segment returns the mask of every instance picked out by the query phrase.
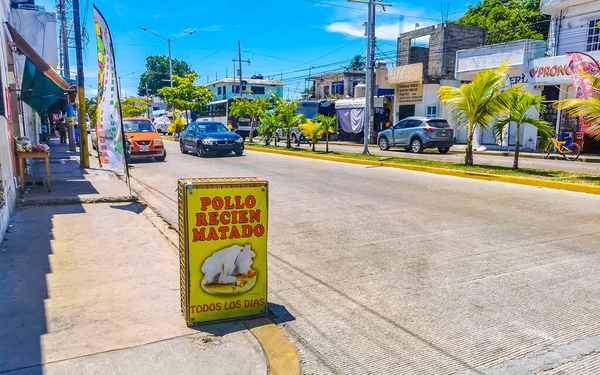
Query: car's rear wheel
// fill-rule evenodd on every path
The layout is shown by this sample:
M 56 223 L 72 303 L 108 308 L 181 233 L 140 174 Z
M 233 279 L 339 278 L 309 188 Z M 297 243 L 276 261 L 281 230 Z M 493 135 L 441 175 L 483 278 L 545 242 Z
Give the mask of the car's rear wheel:
M 423 146 L 422 141 L 418 138 L 414 138 L 411 142 L 411 151 L 414 153 L 422 153 L 423 151 Z
M 379 146 L 381 150 L 385 150 L 385 151 L 389 150 L 390 146 L 388 141 L 386 137 L 385 136 L 381 136 L 379 140 Z
M 180 143 L 180 150 L 182 154 L 186 154 L 188 153 L 184 146 L 183 141 L 178 142 Z
M 448 147 L 440 147 L 442 148 L 438 148 L 439 153 L 442 154 L 447 154 L 449 152 L 450 148 Z
M 164 150 L 164 152 L 162 156 L 155 157 L 154 159 L 158 162 L 164 162 L 166 160 L 167 154 L 166 150 Z

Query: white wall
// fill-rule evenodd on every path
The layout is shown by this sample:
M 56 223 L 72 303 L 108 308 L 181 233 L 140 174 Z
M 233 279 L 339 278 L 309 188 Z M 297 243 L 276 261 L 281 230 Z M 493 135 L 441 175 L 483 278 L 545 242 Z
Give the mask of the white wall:
M 566 7 L 562 8 L 562 20 L 560 13 L 554 14 L 550 26 L 550 32 L 548 40 L 550 53 L 554 55 L 563 55 L 569 52 L 586 52 L 588 25 L 590 20 L 600 19 L 600 2 L 595 1 L 573 6 L 569 6 L 571 2 L 563 2 Z
M 9 224 L 10 216 L 15 207 L 17 196 L 17 187 L 15 183 L 15 165 L 12 151 L 13 149 L 13 140 L 9 130 L 12 125 L 8 121 L 6 117 L 0 115 L 0 182 L 3 188 L 3 194 L 4 200 L 0 204 L 0 238 L 3 238 Z M 13 53 L 7 43 L 6 35 L 4 32 L 4 38 L 0 38 L 0 95 L 4 96 L 5 114 L 7 108 L 6 106 L 11 104 L 6 100 L 5 92 L 9 84 L 9 78 L 7 57 L 7 53 Z M 9 0 L 0 0 L 0 22 L 5 22 L 10 21 L 9 4 Z M 13 110 L 13 116 L 18 116 L 18 111 Z
M 438 90 L 440 86 L 439 84 L 425 84 L 423 88 L 423 103 L 415 105 L 415 116 L 426 116 L 427 112 L 426 111 L 428 106 L 437 106 L 438 116 L 440 116 L 440 103 L 437 94 Z

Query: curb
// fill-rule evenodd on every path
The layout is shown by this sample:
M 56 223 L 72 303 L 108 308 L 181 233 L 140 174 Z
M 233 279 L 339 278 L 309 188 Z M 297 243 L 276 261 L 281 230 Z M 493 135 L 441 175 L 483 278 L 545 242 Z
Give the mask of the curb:
M 491 150 L 489 151 L 473 151 L 474 155 L 501 156 L 506 157 L 514 157 L 514 152 L 502 151 L 497 151 Z M 600 158 L 588 158 L 584 156 L 580 156 L 576 161 L 578 162 L 595 163 L 600 163 Z M 349 143 L 348 144 L 329 141 L 330 145 L 348 146 L 363 147 L 363 144 Z M 526 154 L 521 153 L 519 158 L 524 158 L 544 160 L 540 155 L 533 155 L 525 153 Z M 565 160 L 562 156 L 558 155 L 551 155 L 547 158 L 550 160 Z M 460 150 L 450 150 L 448 154 L 453 154 L 464 155 L 466 151 Z M 378 147 L 374 143 L 369 145 L 371 146 Z
M 352 164 L 375 166 L 385 167 L 452 176 L 482 180 L 508 183 L 563 190 L 600 195 L 600 186 L 596 186 L 546 180 L 490 174 L 442 168 L 374 161 L 368 160 L 352 159 L 314 154 L 307 154 L 298 152 L 250 147 L 246 146 L 247 150 L 314 159 L 347 163 Z
M 31 200 L 24 198 L 19 199 L 19 203 L 21 207 L 32 206 L 45 206 L 68 205 L 86 204 L 109 203 L 124 203 L 137 202 L 139 197 L 133 196 L 114 196 L 112 197 L 104 197 L 82 198 L 76 197 L 62 198 L 35 199 Z
M 268 373 L 274 375 L 300 375 L 300 370 L 299 359 L 297 353 L 293 344 L 283 333 L 279 327 L 267 318 L 249 318 L 246 324 L 247 328 L 259 342 L 262 348 L 267 361 Z M 166 238 L 173 246 L 177 255 L 179 256 L 179 235 L 176 229 L 171 226 L 167 221 L 151 208 L 149 204 L 143 199 L 141 194 L 132 185 L 132 190 L 139 196 L 145 207 L 142 213 Z M 119 179 L 123 180 L 125 179 L 115 173 Z

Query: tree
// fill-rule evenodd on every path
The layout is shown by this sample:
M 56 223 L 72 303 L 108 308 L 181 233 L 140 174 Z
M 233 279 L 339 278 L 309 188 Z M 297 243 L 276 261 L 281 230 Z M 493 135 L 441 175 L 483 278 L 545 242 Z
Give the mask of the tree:
M 352 59 L 349 66 L 349 69 L 361 71 L 365 69 L 366 65 L 366 61 L 364 56 L 359 55 L 355 55 Z
M 181 116 L 176 116 L 174 121 L 170 124 L 168 129 L 167 132 L 179 135 L 180 132 L 184 130 L 185 126 L 181 118 Z
M 483 0 L 474 5 L 470 5 L 467 12 L 456 22 L 460 24 L 476 26 L 481 27 L 487 31 L 487 44 L 491 44 L 500 43 L 523 39 L 546 40 L 548 35 L 550 17 L 541 13 L 540 8 L 540 0 Z
M 279 123 L 276 117 L 272 113 L 265 112 L 260 119 L 260 124 L 257 128 L 258 133 L 260 134 L 265 146 L 269 146 L 275 132 L 279 126 Z
M 597 93 L 600 92 L 600 77 L 594 77 L 586 74 L 587 78 L 592 79 L 592 86 L 596 92 L 596 96 L 590 99 L 565 99 L 560 101 L 555 104 L 556 108 L 566 111 L 573 116 L 585 116 L 586 120 L 589 125 L 589 133 L 594 135 L 596 139 L 600 140 L 600 98 Z
M 507 82 L 508 77 L 506 73 L 508 68 L 507 62 L 506 62 L 496 69 L 488 69 L 478 72 L 473 81 L 460 87 L 444 86 L 440 87 L 438 91 L 438 97 L 442 103 L 446 103 L 449 109 L 454 112 L 456 121 L 468 127 L 467 147 L 465 158 L 465 165 L 473 166 L 473 138 L 476 126 L 485 130 L 492 119 L 505 113 L 505 108 L 502 103 L 502 97 L 515 90 L 520 90 L 523 86 L 518 84 L 503 92 Z
M 279 127 L 286 130 L 286 148 L 291 148 L 290 129 L 297 127 L 304 122 L 304 116 L 296 113 L 296 110 L 298 105 L 298 101 L 294 100 L 287 102 L 280 98 L 278 98 L 274 110 L 274 115 L 277 119 L 279 123 Z
M 163 87 L 158 91 L 165 100 L 167 105 L 172 107 L 178 110 L 185 111 L 186 115 L 187 123 L 189 123 L 189 115 L 188 111 L 194 110 L 199 111 L 203 109 L 210 100 L 214 97 L 214 93 L 210 91 L 204 86 L 198 86 L 193 83 L 201 77 L 196 72 L 185 75 L 184 77 L 172 76 L 177 85 L 173 87 Z
M 169 60 L 167 56 L 154 55 L 146 57 L 146 71 L 141 74 L 140 81 L 138 87 L 138 96 L 154 96 L 159 95 L 158 89 L 165 87 L 170 86 L 169 79 L 170 79 L 169 68 Z M 182 77 L 193 72 L 190 66 L 186 62 L 176 59 L 172 59 L 173 70 L 173 74 Z M 148 89 L 146 93 L 146 85 Z
M 311 141 L 312 151 L 315 151 L 315 147 L 319 140 L 320 136 L 319 137 L 320 131 L 320 124 L 312 121 L 313 120 L 307 120 L 303 123 L 299 125 L 299 130 Z
M 511 123 L 516 123 L 516 142 L 513 166 L 513 169 L 518 169 L 518 164 L 520 149 L 520 128 L 522 124 L 529 124 L 537 128 L 542 137 L 550 137 L 554 131 L 550 124 L 546 121 L 539 118 L 539 114 L 543 112 L 544 105 L 541 103 L 546 99 L 540 95 L 534 95 L 528 92 L 521 90 L 512 90 L 506 95 L 501 96 L 501 104 L 505 109 L 505 116 L 500 119 L 494 126 L 494 133 L 498 139 L 502 137 L 503 129 Z
M 253 143 L 253 134 L 259 118 L 260 118 L 265 114 L 269 107 L 270 103 L 268 99 L 260 98 L 255 99 L 251 100 L 247 98 L 239 98 L 235 99 L 230 108 L 230 116 L 238 118 L 249 116 L 251 119 L 251 129 L 249 137 L 249 141 Z
M 329 134 L 335 134 L 335 126 L 337 122 L 336 116 L 331 117 L 321 114 L 319 114 L 315 117 L 315 121 L 321 124 L 320 129 L 325 134 L 326 140 L 326 153 L 329 153 Z
M 94 98 L 86 98 L 86 113 L 88 114 L 90 121 L 90 126 L 91 128 L 95 128 L 97 124 L 98 120 L 97 107 L 97 97 L 92 97 Z
M 148 110 L 150 106 L 148 99 L 140 97 L 127 97 L 121 101 L 122 116 L 125 118 L 132 117 L 138 117 L 146 115 Z

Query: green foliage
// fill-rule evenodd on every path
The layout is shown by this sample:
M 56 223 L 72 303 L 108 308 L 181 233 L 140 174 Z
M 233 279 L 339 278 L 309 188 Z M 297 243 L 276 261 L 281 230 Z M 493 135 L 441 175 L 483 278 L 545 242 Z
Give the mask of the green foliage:
M 273 139 L 273 135 L 275 131 L 279 128 L 279 123 L 277 119 L 274 114 L 267 113 L 265 112 L 260 118 L 261 121 L 259 126 L 257 128 L 258 133 L 260 134 L 263 141 L 266 146 L 270 145 L 270 144 Z
M 232 104 L 230 108 L 230 115 L 237 118 L 250 117 L 252 126 L 255 128 L 259 118 L 265 114 L 268 109 L 270 105 L 269 100 L 264 98 L 259 98 L 251 100 L 247 98 L 237 98 Z M 253 136 L 252 131 L 249 138 L 251 143 Z
M 359 55 L 355 55 L 352 59 L 349 66 L 349 69 L 353 70 L 357 70 L 361 71 L 365 69 L 366 67 L 366 61 L 364 56 Z
M 473 151 L 472 146 L 475 127 L 486 129 L 491 121 L 497 117 L 503 115 L 506 111 L 503 98 L 508 95 L 513 91 L 522 89 L 522 85 L 518 84 L 513 86 L 509 90 L 503 91 L 506 85 L 508 77 L 506 73 L 508 68 L 507 62 L 506 62 L 496 69 L 488 69 L 478 72 L 473 81 L 460 87 L 444 86 L 440 87 L 438 91 L 438 97 L 442 103 L 446 103 L 451 112 L 455 113 L 454 117 L 457 123 L 461 123 L 468 128 L 467 146 L 465 160 L 465 165 L 473 166 Z
M 493 130 L 497 139 L 501 139 L 504 128 L 511 123 L 516 123 L 516 146 L 515 150 L 513 168 L 518 170 L 518 164 L 520 148 L 520 128 L 522 124 L 529 124 L 537 128 L 540 135 L 546 138 L 550 137 L 554 131 L 550 124 L 546 121 L 539 118 L 539 114 L 543 112 L 544 105 L 541 103 L 546 99 L 540 95 L 534 95 L 528 92 L 520 90 L 510 90 L 507 94 L 500 97 L 500 103 L 504 108 L 504 114 L 494 126 Z
M 122 116 L 125 118 L 145 116 L 150 106 L 147 98 L 139 97 L 135 97 L 131 96 L 122 100 L 121 103 Z
M 169 133 L 179 134 L 180 133 L 184 130 L 185 126 L 182 119 L 181 120 L 181 116 L 176 116 L 175 119 L 170 125 L 167 131 Z
M 90 126 L 91 128 L 95 128 L 97 124 L 98 120 L 97 105 L 97 97 L 92 97 L 94 98 L 86 98 L 86 113 L 88 114 L 90 121 Z
M 165 100 L 167 105 L 179 110 L 187 112 L 187 111 L 194 110 L 199 111 L 203 109 L 210 100 L 214 97 L 214 93 L 210 91 L 204 86 L 198 86 L 193 83 L 201 77 L 196 73 L 190 73 L 183 77 L 175 76 L 173 77 L 176 83 L 175 87 L 164 87 L 158 90 Z M 189 119 L 189 115 L 185 117 Z
M 326 140 L 326 152 L 329 152 L 329 143 L 328 145 L 329 138 L 329 134 L 335 134 L 335 128 L 337 124 L 337 120 L 336 116 L 331 117 L 322 114 L 318 114 L 315 118 L 315 121 L 321 124 L 320 127 L 322 134 L 325 134 Z
M 555 107 L 566 111 L 571 115 L 576 117 L 579 116 L 586 116 L 588 124 L 590 125 L 589 132 L 595 135 L 596 139 L 600 140 L 600 98 L 597 93 L 600 92 L 600 77 L 594 77 L 586 74 L 587 78 L 592 79 L 592 86 L 596 92 L 596 96 L 590 99 L 565 99 L 560 101 L 555 104 Z
M 138 87 L 138 95 L 142 96 L 146 96 L 146 84 L 148 88 L 148 95 L 154 96 L 159 94 L 159 89 L 165 87 L 170 86 L 169 79 L 169 61 L 168 56 L 160 55 L 152 55 L 146 57 L 146 71 L 141 74 L 140 81 Z M 189 65 L 185 62 L 177 59 L 172 59 L 173 70 L 173 74 L 182 77 L 193 72 Z
M 320 123 L 316 123 L 311 120 L 306 120 L 304 123 L 300 124 L 299 128 L 302 133 L 311 141 L 312 145 L 312 150 L 315 151 L 315 147 L 319 140 L 321 134 Z
M 468 10 L 456 23 L 481 27 L 487 31 L 487 44 L 491 44 L 507 42 L 522 39 L 528 39 L 545 40 L 548 35 L 550 17 L 542 14 L 540 11 L 540 0 L 483 0 L 476 4 L 469 6 Z
M 286 147 L 291 149 L 290 129 L 295 128 L 305 121 L 305 117 L 301 114 L 297 114 L 296 111 L 298 104 L 298 100 L 286 101 L 278 97 L 275 99 L 276 103 L 274 109 L 274 114 L 279 124 L 279 128 L 286 129 Z

